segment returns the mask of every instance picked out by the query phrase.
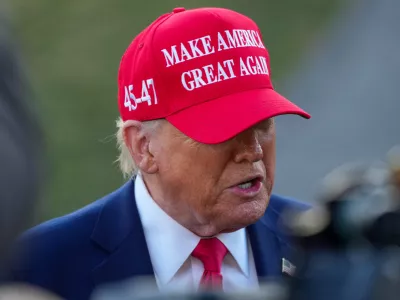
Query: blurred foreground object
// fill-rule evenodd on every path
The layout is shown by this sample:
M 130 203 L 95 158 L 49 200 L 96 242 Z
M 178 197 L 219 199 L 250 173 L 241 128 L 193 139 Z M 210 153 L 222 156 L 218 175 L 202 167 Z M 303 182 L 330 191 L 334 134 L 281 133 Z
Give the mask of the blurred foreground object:
M 117 283 L 109 284 L 97 289 L 93 294 L 90 300 L 174 300 L 244 300 L 286 300 L 288 295 L 287 286 L 278 281 L 274 282 L 275 281 L 260 282 L 260 288 L 256 290 L 252 290 L 230 293 L 225 292 L 205 293 L 196 293 L 178 292 L 160 293 L 153 278 L 149 277 L 142 277 L 140 278 L 134 278 Z
M 20 58 L 15 46 L 12 42 L 13 38 L 8 20 L 2 15 L 5 11 L 0 11 L 0 282 L 5 270 L 6 253 L 13 239 L 29 225 L 39 193 L 41 177 L 40 163 L 41 147 L 41 136 L 31 107 L 33 102 L 23 68 L 20 63 Z
M 21 284 L 17 284 L 13 285 L 0 286 L 0 299 L 3 300 L 62 300 L 58 297 L 41 289 L 27 285 Z
M 400 292 L 400 251 L 398 247 L 400 243 L 400 208 L 398 170 L 400 156 L 391 153 L 387 164 L 348 164 L 336 169 L 327 176 L 323 182 L 319 205 L 307 212 L 294 214 L 288 212 L 283 219 L 283 223 L 297 240 L 302 250 L 297 256 L 296 263 L 299 271 L 290 286 L 290 300 L 321 299 L 327 300 L 334 299 L 350 300 L 359 299 L 371 300 L 376 299 L 397 299 Z

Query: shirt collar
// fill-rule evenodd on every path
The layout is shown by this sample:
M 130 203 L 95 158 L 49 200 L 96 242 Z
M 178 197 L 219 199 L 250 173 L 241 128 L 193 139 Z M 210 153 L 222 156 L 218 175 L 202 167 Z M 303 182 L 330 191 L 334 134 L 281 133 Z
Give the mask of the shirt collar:
M 231 233 L 227 233 L 219 234 L 217 237 L 227 248 L 246 277 L 248 277 L 250 272 L 249 267 L 249 259 L 250 255 L 249 250 L 249 244 L 247 238 L 246 229 L 241 229 Z
M 200 237 L 196 235 L 181 225 L 173 219 L 158 206 L 149 193 L 142 177 L 139 173 L 135 181 L 135 197 L 145 236 L 154 271 L 158 279 L 163 284 L 167 284 L 173 277 L 191 254 L 194 249 L 200 240 Z M 217 236 L 220 240 L 227 248 L 234 258 L 243 273 L 249 277 L 248 250 L 246 230 L 242 229 L 231 233 L 221 234 Z

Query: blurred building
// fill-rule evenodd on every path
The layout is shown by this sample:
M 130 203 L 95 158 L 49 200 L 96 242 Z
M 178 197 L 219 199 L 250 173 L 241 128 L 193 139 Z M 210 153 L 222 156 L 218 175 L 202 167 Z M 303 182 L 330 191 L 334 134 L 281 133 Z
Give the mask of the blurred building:
M 384 159 L 387 151 L 396 144 L 400 144 L 400 102 L 398 90 L 400 75 L 400 41 L 399 37 L 400 21 L 400 0 L 354 0 L 348 2 L 323 36 L 315 41 L 284 87 L 280 91 L 312 114 L 312 119 L 307 121 L 289 116 L 277 118 L 277 167 L 275 192 L 307 200 L 314 200 L 316 189 L 321 178 L 338 165 L 353 161 L 367 161 Z

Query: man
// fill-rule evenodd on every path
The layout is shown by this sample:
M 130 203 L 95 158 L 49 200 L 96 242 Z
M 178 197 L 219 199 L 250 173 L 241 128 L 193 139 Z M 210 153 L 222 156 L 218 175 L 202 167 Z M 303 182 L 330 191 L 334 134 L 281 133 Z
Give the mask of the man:
M 105 284 L 140 276 L 154 276 L 160 291 L 186 290 L 193 291 L 205 288 L 233 291 L 257 288 L 260 279 L 281 276 L 282 270 L 290 273 L 291 267 L 281 262 L 291 253 L 289 242 L 279 230 L 277 223 L 283 208 L 304 208 L 303 204 L 271 194 L 274 180 L 275 156 L 275 131 L 273 117 L 284 114 L 297 114 L 309 119 L 308 114 L 273 90 L 270 77 L 269 57 L 256 24 L 249 18 L 231 10 L 216 8 L 204 8 L 189 10 L 177 8 L 170 13 L 161 16 L 135 38 L 121 59 L 118 80 L 118 100 L 121 118 L 118 124 L 118 140 L 121 152 L 119 161 L 123 172 L 131 178 L 121 188 L 77 212 L 49 221 L 30 230 L 21 239 L 21 247 L 27 249 L 14 270 L 14 279 L 38 285 L 50 290 L 67 299 L 88 299 L 95 288 Z

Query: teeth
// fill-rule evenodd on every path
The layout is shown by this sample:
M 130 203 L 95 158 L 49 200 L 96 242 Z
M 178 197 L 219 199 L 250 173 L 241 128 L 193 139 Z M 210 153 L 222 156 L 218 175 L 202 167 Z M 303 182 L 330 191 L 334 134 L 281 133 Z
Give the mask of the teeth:
M 239 184 L 238 187 L 242 189 L 247 189 L 251 187 L 252 186 L 252 182 L 246 182 L 248 183 Z

